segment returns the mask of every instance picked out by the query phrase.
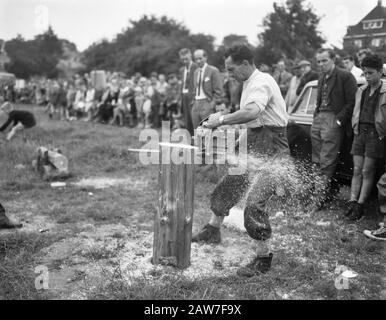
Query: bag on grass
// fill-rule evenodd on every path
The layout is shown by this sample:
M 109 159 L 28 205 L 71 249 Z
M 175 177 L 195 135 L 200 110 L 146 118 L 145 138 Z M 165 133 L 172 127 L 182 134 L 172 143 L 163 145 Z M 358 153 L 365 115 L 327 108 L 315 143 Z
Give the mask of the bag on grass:
M 37 151 L 36 168 L 43 180 L 57 179 L 59 178 L 63 179 L 69 177 L 68 164 L 68 159 L 62 154 L 60 149 L 54 149 L 50 150 L 44 147 L 38 147 Z

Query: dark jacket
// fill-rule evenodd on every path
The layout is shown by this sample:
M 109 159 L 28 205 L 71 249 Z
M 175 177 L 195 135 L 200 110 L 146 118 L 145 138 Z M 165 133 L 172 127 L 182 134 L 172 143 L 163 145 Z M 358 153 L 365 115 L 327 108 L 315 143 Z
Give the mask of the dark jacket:
M 208 64 L 203 75 L 203 80 L 202 87 L 205 94 L 209 102 L 221 103 L 223 96 L 223 84 L 221 78 L 220 71 L 215 67 Z M 197 68 L 194 73 L 194 93 L 196 93 L 198 82 L 199 68 Z
M 338 120 L 342 123 L 343 126 L 349 123 L 351 119 L 355 102 L 355 97 L 357 89 L 357 85 L 355 77 L 349 72 L 342 69 L 336 66 L 331 76 L 332 83 L 330 91 L 328 93 L 330 104 L 333 108 Z M 317 102 L 314 116 L 319 113 L 319 109 L 321 105 L 322 99 L 322 87 L 324 80 L 325 74 L 322 74 L 319 79 L 318 84 Z
M 307 83 L 311 81 L 316 80 L 319 78 L 319 74 L 316 72 L 312 70 L 311 70 L 301 78 L 299 85 L 296 91 L 296 95 L 299 96 L 304 87 Z
M 194 84 L 194 73 L 195 71 L 198 67 L 196 63 L 192 62 L 189 73 L 188 73 L 186 81 L 187 82 L 186 87 L 188 90 L 189 91 L 188 94 L 193 98 L 195 93 L 194 90 L 195 85 Z M 184 87 L 184 78 L 185 66 L 180 68 L 179 73 L 182 84 L 181 87 L 181 91 Z

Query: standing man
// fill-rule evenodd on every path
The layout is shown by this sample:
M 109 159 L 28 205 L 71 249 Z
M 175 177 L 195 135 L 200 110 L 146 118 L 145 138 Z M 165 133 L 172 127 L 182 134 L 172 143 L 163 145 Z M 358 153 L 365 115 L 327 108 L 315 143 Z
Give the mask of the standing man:
M 296 93 L 299 97 L 304 87 L 307 83 L 311 81 L 316 80 L 319 78 L 319 74 L 316 72 L 312 70 L 310 62 L 306 60 L 302 60 L 299 64 L 302 73 L 302 77 L 300 81 L 300 83 L 297 89 Z
M 297 93 L 298 88 L 300 84 L 302 77 L 302 73 L 300 65 L 296 65 L 292 70 L 294 75 L 291 80 L 290 83 L 289 88 L 285 97 L 286 107 L 287 105 L 287 111 L 291 111 L 299 95 Z
M 192 116 L 192 105 L 194 101 L 194 73 L 197 68 L 197 64 L 192 61 L 192 55 L 190 49 L 184 48 L 179 51 L 179 56 L 181 61 L 183 65 L 180 69 L 180 79 L 182 79 L 181 107 L 181 108 L 185 123 L 185 127 L 189 132 L 192 137 L 194 133 L 193 129 Z
M 253 51 L 246 44 L 237 44 L 228 49 L 225 55 L 225 65 L 229 75 L 244 85 L 240 102 L 240 110 L 230 114 L 223 115 L 219 112 L 214 114 L 204 123 L 205 127 L 213 129 L 223 125 L 247 124 L 247 145 L 248 155 L 262 154 L 267 156 L 276 157 L 283 155 L 290 155 L 286 135 L 286 128 L 288 121 L 285 103 L 278 86 L 273 77 L 266 73 L 261 72 L 255 67 Z M 238 175 L 228 175 L 223 178 L 211 195 L 211 205 L 212 215 L 209 223 L 198 233 L 193 236 L 192 241 L 196 242 L 203 241 L 209 243 L 217 243 L 221 242 L 220 228 L 225 216 L 229 215 L 229 210 L 239 202 L 247 192 L 247 201 L 244 213 L 244 225 L 249 235 L 257 241 L 257 254 L 253 261 L 246 266 L 241 268 L 237 271 L 237 275 L 249 277 L 262 273 L 267 272 L 270 268 L 273 255 L 270 251 L 268 241 L 271 236 L 271 229 L 266 208 L 267 200 L 272 197 L 272 190 L 258 183 L 252 184 L 253 178 L 258 178 L 249 173 Z
M 383 63 L 381 58 L 376 55 L 371 55 L 364 58 L 361 65 L 366 78 L 367 84 L 358 89 L 352 119 L 352 127 L 354 132 L 354 136 L 351 153 L 353 157 L 354 168 L 351 186 L 351 196 L 346 215 L 351 220 L 355 221 L 361 219 L 364 213 L 364 207 L 370 195 L 373 186 L 376 173 L 377 163 L 384 158 L 386 127 L 386 116 L 383 111 L 386 100 L 386 85 L 382 81 Z
M 207 63 L 207 55 L 205 51 L 201 49 L 199 49 L 194 52 L 194 58 L 198 67 L 194 73 L 194 85 L 195 99 L 192 110 L 192 115 L 193 129 L 197 128 L 202 120 L 206 119 L 210 114 L 214 113 L 216 104 L 222 102 L 223 91 L 221 78 L 219 71 L 216 67 L 212 66 Z
M 354 57 L 350 55 L 347 56 L 343 58 L 343 63 L 345 67 L 345 69 L 353 74 L 356 79 L 364 76 L 363 73 L 362 69 L 359 68 L 355 66 L 355 64 Z
M 359 50 L 357 53 L 357 57 L 359 65 L 360 67 L 362 63 L 362 62 L 365 57 L 373 54 L 372 50 L 367 48 L 366 48 Z
M 273 77 L 279 86 L 283 97 L 285 97 L 287 93 L 289 86 L 291 80 L 293 75 L 290 73 L 286 71 L 286 67 L 285 62 L 284 60 L 279 60 L 276 66 L 276 69 Z
M 225 81 L 223 86 L 224 94 L 224 99 L 231 112 L 233 112 L 240 109 L 240 103 L 242 88 L 241 84 L 235 79 L 233 77 L 229 77 L 229 75 L 227 75 L 227 77 Z
M 351 129 L 350 122 L 352 115 L 355 102 L 355 98 L 357 87 L 356 81 L 353 75 L 347 71 L 335 66 L 335 54 L 332 50 L 326 49 L 320 49 L 317 53 L 316 58 L 322 74 L 318 81 L 317 102 L 313 122 L 311 129 L 312 155 L 312 162 L 319 170 L 322 180 L 323 186 L 323 190 L 318 190 L 323 197 L 314 210 L 315 211 L 322 209 L 328 200 L 332 190 L 330 189 L 333 176 L 335 172 L 341 147 L 346 130 L 351 134 Z

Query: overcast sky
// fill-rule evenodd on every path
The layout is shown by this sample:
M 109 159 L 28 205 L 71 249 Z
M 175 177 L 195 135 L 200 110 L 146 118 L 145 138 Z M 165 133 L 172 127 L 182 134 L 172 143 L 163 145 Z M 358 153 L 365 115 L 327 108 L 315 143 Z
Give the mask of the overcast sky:
M 220 43 L 223 37 L 232 33 L 243 35 L 247 35 L 251 43 L 256 44 L 259 27 L 265 15 L 273 11 L 273 0 L 0 0 L 0 39 L 8 40 L 20 33 L 24 38 L 29 39 L 38 34 L 50 23 L 58 36 L 74 42 L 80 51 L 86 49 L 90 44 L 103 38 L 111 39 L 118 33 L 128 26 L 129 20 L 136 20 L 144 14 L 153 14 L 157 16 L 166 15 L 184 23 L 193 33 L 203 32 L 216 36 L 216 43 Z M 320 29 L 330 44 L 342 47 L 342 38 L 345 34 L 347 25 L 356 24 L 377 4 L 377 0 L 308 0 L 318 15 L 323 17 L 320 25 Z

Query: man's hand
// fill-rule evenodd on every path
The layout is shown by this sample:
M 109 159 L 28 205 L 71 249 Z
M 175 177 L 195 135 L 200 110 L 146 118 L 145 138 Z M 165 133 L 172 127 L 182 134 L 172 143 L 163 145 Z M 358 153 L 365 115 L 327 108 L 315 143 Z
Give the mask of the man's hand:
M 208 119 L 208 120 L 203 123 L 203 125 L 205 128 L 214 129 L 220 126 L 221 124 L 219 120 L 219 119 L 222 115 L 222 113 L 220 112 L 212 114 L 211 114 Z

